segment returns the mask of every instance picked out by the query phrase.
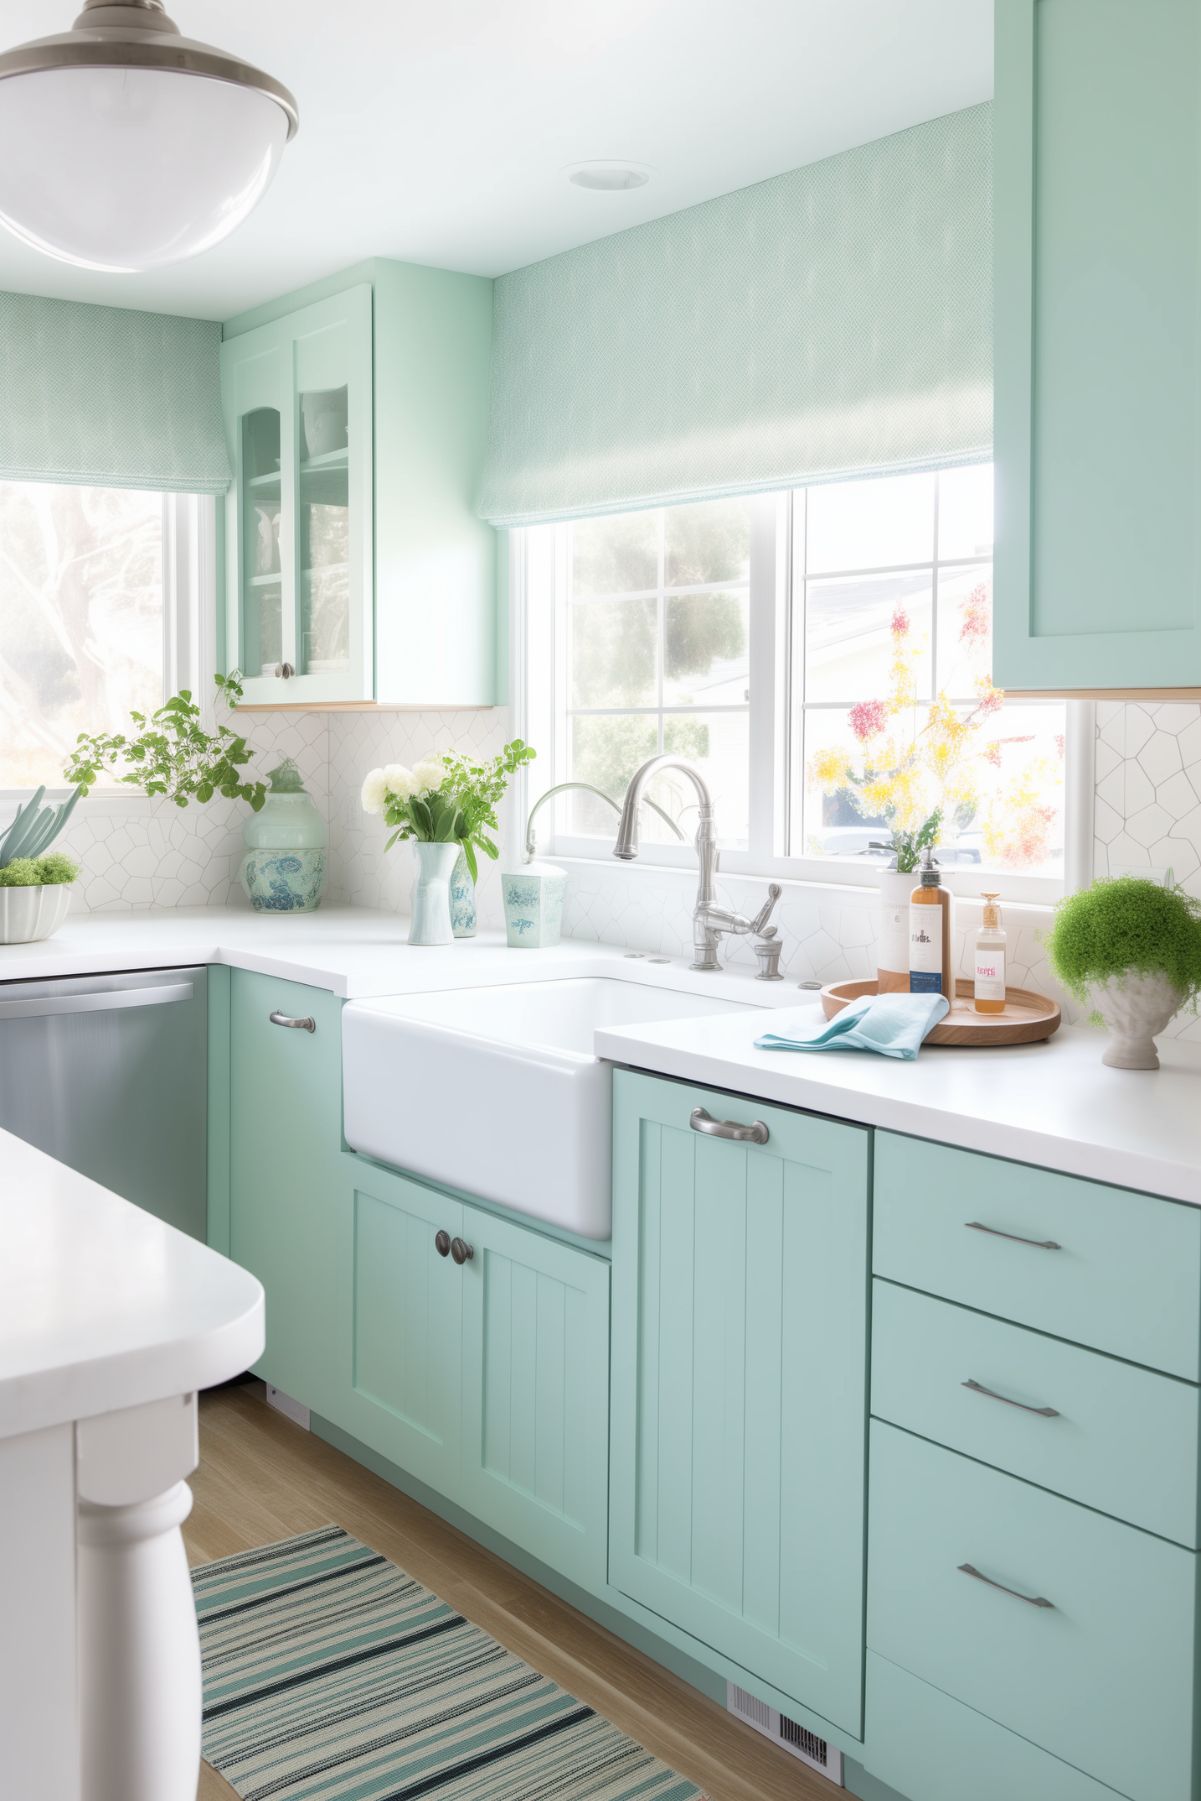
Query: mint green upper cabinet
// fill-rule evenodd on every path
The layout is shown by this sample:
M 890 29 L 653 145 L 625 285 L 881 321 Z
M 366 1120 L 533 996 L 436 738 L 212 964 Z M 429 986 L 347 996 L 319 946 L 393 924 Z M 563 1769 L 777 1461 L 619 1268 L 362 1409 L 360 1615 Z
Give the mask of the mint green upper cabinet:
M 244 670 L 247 702 L 363 702 L 373 695 L 372 368 L 372 290 L 362 284 L 224 343 L 222 350 L 224 405 L 235 470 L 227 523 L 227 664 Z
M 266 1294 L 266 1348 L 256 1370 L 268 1381 L 321 1412 L 327 1411 L 336 1383 L 330 1274 L 337 1253 L 339 1160 L 341 1155 L 341 1001 L 323 990 L 234 969 L 230 1005 L 230 1256 L 260 1278 Z M 313 1020 L 313 1032 L 272 1023 L 272 1015 Z
M 496 535 L 473 511 L 488 426 L 492 309 L 490 280 L 378 259 L 226 324 L 222 355 L 227 429 L 236 472 L 227 519 L 226 663 L 245 670 L 249 703 L 382 703 L 426 708 L 491 705 L 497 698 Z
M 1201 486 L 1201 9 L 1194 0 L 997 0 L 995 135 L 995 423 L 997 506 L 994 675 L 1005 688 L 1049 691 L 1201 687 L 1201 536 L 1196 521 Z
M 868 1189 L 868 1134 L 863 1130 L 676 1083 L 618 1071 L 615 1086 L 610 1580 L 615 1587 L 687 1633 L 742 1668 L 855 1737 L 861 1729 Z M 696 1107 L 720 1121 L 768 1126 L 764 1146 L 699 1133 L 689 1123 Z

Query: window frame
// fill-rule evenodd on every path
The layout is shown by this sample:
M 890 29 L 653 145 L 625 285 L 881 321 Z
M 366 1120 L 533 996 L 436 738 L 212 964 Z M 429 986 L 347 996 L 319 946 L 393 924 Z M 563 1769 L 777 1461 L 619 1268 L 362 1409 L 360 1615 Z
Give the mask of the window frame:
M 792 815 L 791 697 L 798 618 L 794 554 L 798 504 L 804 505 L 804 490 L 784 490 L 751 496 L 750 609 L 750 686 L 757 699 L 750 709 L 748 850 L 721 849 L 721 869 L 728 875 L 772 878 L 803 885 L 858 890 L 876 887 L 881 860 L 783 854 Z M 543 752 L 515 785 L 508 850 L 523 855 L 525 820 L 533 803 L 566 776 L 568 711 L 557 699 L 567 691 L 567 634 L 557 599 L 568 592 L 570 521 L 516 530 L 509 533 L 510 691 L 514 728 Z M 1045 906 L 1092 880 L 1095 705 L 1090 701 L 1066 701 L 1064 868 L 1062 878 L 951 865 L 943 872 L 948 889 L 963 897 L 977 897 L 1001 883 L 1011 902 Z M 603 840 L 564 833 L 544 811 L 538 822 L 539 854 L 586 864 L 605 864 L 612 852 Z M 692 845 L 655 843 L 626 869 L 687 870 L 696 867 Z M 947 559 L 948 565 L 977 559 Z
M 163 540 L 163 639 L 162 652 L 163 700 L 185 686 L 198 696 L 207 725 L 213 722 L 213 678 L 217 668 L 218 578 L 217 510 L 213 495 L 165 491 L 161 493 Z M 88 795 L 88 811 L 110 813 L 146 808 L 152 799 L 142 792 L 102 777 Z M 0 808 L 28 800 L 29 787 L 0 787 Z M 46 798 L 58 800 L 70 794 L 69 784 L 47 785 Z

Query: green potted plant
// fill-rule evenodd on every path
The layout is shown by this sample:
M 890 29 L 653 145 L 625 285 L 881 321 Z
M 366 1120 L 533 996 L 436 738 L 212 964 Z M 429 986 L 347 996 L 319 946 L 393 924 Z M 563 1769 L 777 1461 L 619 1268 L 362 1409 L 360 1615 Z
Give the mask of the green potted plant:
M 393 829 L 384 850 L 401 841 L 412 842 L 417 861 L 408 942 L 422 946 L 452 942 L 451 877 L 461 855 L 472 883 L 478 878 L 478 851 L 496 860 L 500 852 L 491 834 L 497 823 L 495 808 L 513 771 L 536 754 L 520 740 L 513 740 L 496 757 L 484 763 L 474 763 L 456 753 L 426 756 L 411 768 L 397 763 L 371 770 L 364 780 L 361 798 L 363 810 L 382 817 Z
M 1111 1034 L 1102 1061 L 1111 1067 L 1154 1070 L 1160 1066 L 1154 1040 L 1181 1007 L 1194 1000 L 1201 987 L 1201 903 L 1177 888 L 1166 888 L 1149 879 L 1127 877 L 1100 881 L 1060 902 L 1047 945 L 1053 968 L 1065 987 L 1099 1016 Z
M 34 943 L 50 937 L 64 921 L 70 906 L 70 887 L 79 873 L 78 865 L 61 852 L 49 852 L 48 847 L 61 831 L 79 797 L 78 789 L 64 803 L 42 807 L 45 790 L 42 786 L 18 812 L 0 842 L 0 944 Z

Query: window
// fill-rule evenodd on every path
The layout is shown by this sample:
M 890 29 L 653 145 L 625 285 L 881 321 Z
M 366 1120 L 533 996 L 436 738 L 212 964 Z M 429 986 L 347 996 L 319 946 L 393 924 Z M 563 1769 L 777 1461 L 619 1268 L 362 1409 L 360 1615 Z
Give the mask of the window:
M 535 769 L 540 791 L 557 782 L 584 782 L 618 800 L 637 765 L 658 751 L 674 751 L 700 766 L 711 787 L 726 866 L 844 881 L 869 880 L 893 831 L 917 829 L 936 809 L 941 817 L 939 860 L 967 885 L 996 871 L 1030 895 L 1063 883 L 1067 707 L 1060 701 L 1007 702 L 991 685 L 992 467 L 980 465 L 937 473 L 847 481 L 788 493 L 659 509 L 529 530 L 519 536 L 527 604 L 522 669 L 527 689 L 527 732 L 543 753 Z M 575 791 L 556 803 L 556 848 L 560 854 L 607 855 L 613 836 L 613 808 Z M 687 838 L 695 825 L 695 797 L 689 784 L 663 777 L 652 796 Z M 688 861 L 668 820 L 648 810 L 641 831 L 661 862 Z
M 203 647 L 212 631 L 213 505 L 208 499 L 133 490 L 0 481 L 0 790 L 23 790 L 42 784 L 62 788 L 65 756 L 81 731 L 121 730 L 132 709 L 151 711 L 180 685 L 200 686 Z

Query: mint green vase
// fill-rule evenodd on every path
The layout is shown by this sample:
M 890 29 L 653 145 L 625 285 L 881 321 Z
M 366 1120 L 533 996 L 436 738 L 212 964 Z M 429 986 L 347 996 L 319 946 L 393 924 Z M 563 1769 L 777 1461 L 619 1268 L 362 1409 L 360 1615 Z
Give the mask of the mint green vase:
M 260 812 L 252 814 L 243 829 L 245 851 L 240 870 L 241 884 L 255 910 L 276 913 L 302 913 L 314 910 L 319 904 L 325 879 L 328 835 L 326 825 L 300 779 L 296 765 L 288 759 L 269 775 L 269 793 Z

